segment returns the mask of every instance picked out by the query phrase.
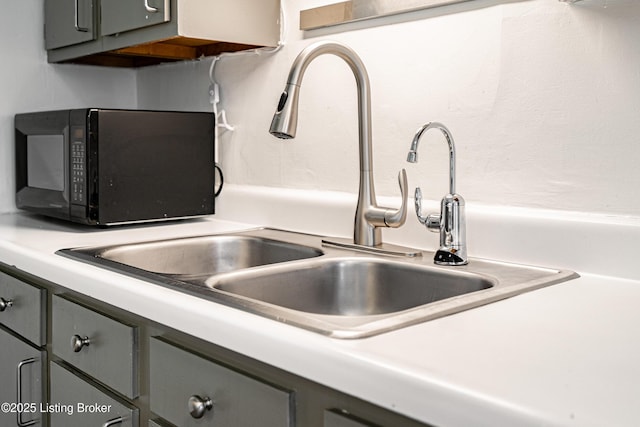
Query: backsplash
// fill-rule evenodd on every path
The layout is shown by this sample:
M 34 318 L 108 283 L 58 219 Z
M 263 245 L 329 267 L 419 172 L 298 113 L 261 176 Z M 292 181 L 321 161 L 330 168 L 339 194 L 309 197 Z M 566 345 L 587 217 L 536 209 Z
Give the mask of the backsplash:
M 367 67 L 372 88 L 372 118 L 375 182 L 379 196 L 396 196 L 398 168 L 407 168 L 410 188 L 421 186 L 425 198 L 439 200 L 448 189 L 447 149 L 436 133 L 424 138 L 419 164 L 406 164 L 406 154 L 415 130 L 427 121 L 442 121 L 453 133 L 458 153 L 457 191 L 471 204 L 580 211 L 620 216 L 640 216 L 640 200 L 629 190 L 640 186 L 640 170 L 636 166 L 640 151 L 636 140 L 640 130 L 640 52 L 635 45 L 640 36 L 640 4 L 630 0 L 590 0 L 569 4 L 555 0 L 532 0 L 512 2 L 473 1 L 401 15 L 306 32 L 298 30 L 299 11 L 331 1 L 284 2 L 286 21 L 285 46 L 278 52 L 225 57 L 216 64 L 216 78 L 221 85 L 222 103 L 235 132 L 220 131 L 220 158 L 227 183 L 357 193 L 358 179 L 356 89 L 352 73 L 341 60 L 329 56 L 318 58 L 308 69 L 301 90 L 298 136 L 294 141 L 279 141 L 268 134 L 269 125 L 292 61 L 305 46 L 317 40 L 332 39 L 353 47 Z M 21 110 L 92 105 L 210 111 L 208 74 L 211 59 L 131 70 L 47 64 L 42 42 L 41 1 L 30 0 L 9 5 L 0 18 L 1 50 L 12 58 L 12 68 L 0 70 L 4 101 L 0 107 L 0 151 L 3 170 L 12 172 L 0 185 L 0 211 L 13 210 L 12 115 Z
M 299 9 L 317 5 L 287 1 L 287 42 L 279 53 L 224 58 L 216 65 L 216 77 L 222 86 L 223 104 L 236 132 L 221 132 L 220 157 L 229 183 L 357 193 L 358 183 L 356 91 L 353 75 L 341 59 L 326 55 L 317 59 L 308 69 L 300 93 L 299 133 L 294 141 L 280 141 L 268 134 L 269 125 L 293 59 L 307 45 L 322 38 L 342 42 L 353 48 L 366 64 L 372 87 L 372 116 L 375 182 L 378 195 L 396 196 L 398 168 L 407 167 L 410 188 L 421 186 L 426 197 L 438 201 L 448 189 L 447 149 L 436 132 L 424 139 L 419 164 L 406 164 L 406 154 L 415 130 L 427 121 L 441 121 L 453 132 L 458 152 L 458 191 L 469 204 L 498 205 L 637 216 L 640 211 L 640 199 L 623 190 L 640 186 L 640 171 L 636 166 L 640 153 L 637 136 L 640 132 L 640 52 L 636 46 L 640 35 L 640 4 L 630 0 L 591 0 L 570 4 L 553 0 L 532 0 L 513 2 L 472 1 L 403 15 L 302 33 L 298 28 Z M 138 72 L 140 105 L 206 108 L 209 59 L 201 63 L 164 66 Z

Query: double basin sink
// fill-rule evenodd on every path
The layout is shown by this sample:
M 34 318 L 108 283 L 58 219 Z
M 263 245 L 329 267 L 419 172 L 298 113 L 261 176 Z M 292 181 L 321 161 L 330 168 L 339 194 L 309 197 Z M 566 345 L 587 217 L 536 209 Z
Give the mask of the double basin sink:
M 574 272 L 475 259 L 463 267 L 434 266 L 431 253 L 425 251 L 423 256 L 411 257 L 377 256 L 353 250 L 324 246 L 320 236 L 262 228 L 240 232 L 115 245 L 61 250 L 59 254 L 70 257 L 253 313 L 337 338 L 362 338 L 455 313 L 577 277 Z

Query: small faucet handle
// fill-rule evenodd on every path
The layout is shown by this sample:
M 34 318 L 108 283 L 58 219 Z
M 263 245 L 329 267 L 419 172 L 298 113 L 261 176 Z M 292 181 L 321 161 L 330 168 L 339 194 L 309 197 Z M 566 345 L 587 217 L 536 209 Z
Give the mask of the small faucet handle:
M 398 181 L 401 193 L 401 206 L 398 210 L 391 209 L 387 209 L 384 214 L 384 222 L 387 227 L 395 228 L 399 227 L 405 223 L 407 214 L 408 190 L 408 181 L 406 171 L 407 170 L 403 169 L 398 173 Z
M 417 218 L 420 223 L 424 225 L 428 229 L 433 232 L 438 232 L 441 228 L 441 214 L 430 214 L 426 216 L 422 215 L 422 195 L 420 187 L 416 187 L 414 196 L 415 204 L 415 209 Z

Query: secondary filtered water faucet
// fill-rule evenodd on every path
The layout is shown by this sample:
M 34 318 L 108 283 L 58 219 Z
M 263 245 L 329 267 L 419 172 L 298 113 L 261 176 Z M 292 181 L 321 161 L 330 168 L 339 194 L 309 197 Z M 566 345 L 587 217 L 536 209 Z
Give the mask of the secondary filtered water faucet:
M 399 227 L 406 221 L 408 190 L 406 171 L 402 169 L 398 176 L 402 199 L 401 209 L 384 208 L 377 205 L 374 187 L 372 161 L 372 146 L 370 84 L 365 66 L 356 53 L 348 47 L 334 42 L 322 41 L 308 46 L 298 56 L 292 65 L 285 88 L 281 96 L 270 127 L 270 133 L 279 138 L 290 139 L 295 137 L 297 124 L 299 91 L 304 73 L 310 63 L 319 56 L 325 54 L 332 54 L 341 58 L 348 64 L 356 79 L 358 99 L 359 159 L 360 170 L 359 192 L 355 218 L 353 244 L 372 248 L 382 246 L 382 241 L 380 227 Z
M 418 158 L 417 151 L 420 138 L 428 129 L 439 129 L 443 134 L 448 144 L 450 165 L 449 176 L 449 193 L 441 200 L 441 213 L 422 216 L 422 209 L 421 205 L 422 195 L 420 187 L 415 189 L 415 209 L 419 222 L 432 232 L 440 232 L 440 247 L 435 254 L 434 263 L 444 265 L 464 265 L 468 263 L 466 241 L 465 202 L 463 198 L 455 192 L 455 147 L 453 138 L 451 133 L 442 123 L 430 122 L 419 128 L 414 137 L 406 160 L 411 163 L 416 163 Z

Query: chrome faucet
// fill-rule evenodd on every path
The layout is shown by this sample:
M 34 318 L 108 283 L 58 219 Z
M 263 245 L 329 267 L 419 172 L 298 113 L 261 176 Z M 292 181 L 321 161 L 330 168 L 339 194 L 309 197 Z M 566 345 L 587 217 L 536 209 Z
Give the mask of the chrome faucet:
M 449 147 L 449 193 L 441 200 L 441 213 L 422 216 L 422 194 L 419 186 L 415 191 L 415 209 L 419 222 L 432 232 L 440 232 L 440 247 L 435 254 L 434 263 L 444 265 L 464 265 L 468 263 L 466 242 L 465 205 L 464 199 L 455 192 L 455 146 L 451 132 L 442 124 L 435 122 L 430 122 L 419 128 L 414 137 L 406 160 L 411 163 L 416 163 L 418 159 L 417 151 L 420 138 L 428 129 L 439 129 L 444 135 Z
M 278 138 L 291 139 L 295 137 L 297 125 L 299 92 L 303 76 L 309 64 L 317 57 L 324 54 L 332 54 L 341 58 L 348 64 L 356 79 L 358 99 L 359 159 L 360 170 L 359 183 L 359 192 L 355 218 L 353 243 L 358 246 L 373 248 L 381 247 L 382 243 L 380 227 L 400 227 L 406 221 L 408 190 L 406 171 L 402 169 L 398 176 L 402 199 L 401 209 L 384 208 L 377 205 L 373 182 L 370 83 L 365 66 L 356 53 L 348 47 L 334 42 L 321 41 L 307 47 L 297 57 L 292 65 L 285 88 L 281 96 L 270 127 L 270 133 Z

